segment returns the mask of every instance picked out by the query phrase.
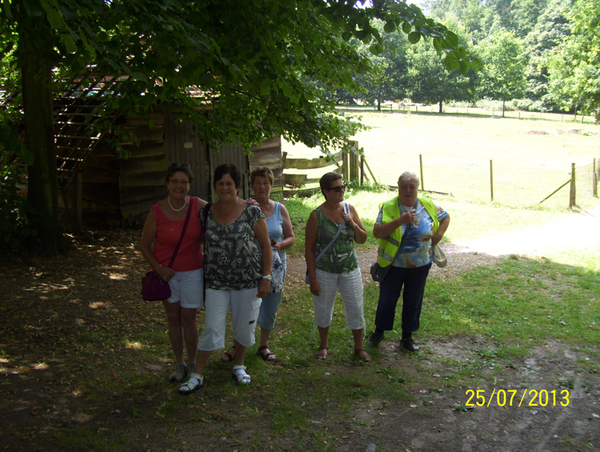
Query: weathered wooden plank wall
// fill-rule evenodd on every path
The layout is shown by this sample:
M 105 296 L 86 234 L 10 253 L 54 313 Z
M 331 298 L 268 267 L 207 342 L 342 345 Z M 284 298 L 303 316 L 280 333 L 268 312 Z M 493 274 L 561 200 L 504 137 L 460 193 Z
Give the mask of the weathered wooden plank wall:
M 196 126 L 193 122 L 185 120 L 182 121 L 177 113 L 171 113 L 165 116 L 164 126 L 164 130 L 166 153 L 166 158 L 169 163 L 187 163 L 194 174 L 194 180 L 191 185 L 190 190 L 190 195 L 199 197 L 207 200 L 210 193 L 210 176 L 211 172 L 209 164 L 208 151 L 205 141 L 198 132 Z
M 164 133 L 164 117 L 161 113 L 152 114 L 152 126 L 146 121 L 140 117 L 127 117 L 124 125 L 125 129 L 136 137 L 140 143 L 139 147 L 126 143 L 121 144 L 130 152 L 128 157 L 119 159 L 120 175 L 119 179 L 120 209 L 123 217 L 127 218 L 131 216 L 140 215 L 150 210 L 151 206 L 166 195 L 165 180 L 165 173 L 168 163 L 165 152 Z
M 119 157 L 109 146 L 99 146 L 86 162 L 82 176 L 83 208 L 86 223 L 94 213 L 106 219 L 129 220 L 138 216 L 140 221 L 155 203 L 166 196 L 165 177 L 166 169 L 170 163 L 188 163 L 195 177 L 189 194 L 206 199 L 217 199 L 212 194 L 212 176 L 215 168 L 222 163 L 234 163 L 243 174 L 243 181 L 239 196 L 244 197 L 251 196 L 248 184 L 251 169 L 260 166 L 268 166 L 274 171 L 277 185 L 282 186 L 281 139 L 276 137 L 252 148 L 251 155 L 246 155 L 239 145 L 226 145 L 219 149 L 209 149 L 191 121 L 181 121 L 176 113 L 157 113 L 152 115 L 151 124 L 140 117 L 127 117 L 123 127 L 139 140 L 139 147 L 132 143 L 120 143 L 130 154 L 126 157 Z M 66 201 L 70 206 L 74 205 L 76 184 L 66 194 Z

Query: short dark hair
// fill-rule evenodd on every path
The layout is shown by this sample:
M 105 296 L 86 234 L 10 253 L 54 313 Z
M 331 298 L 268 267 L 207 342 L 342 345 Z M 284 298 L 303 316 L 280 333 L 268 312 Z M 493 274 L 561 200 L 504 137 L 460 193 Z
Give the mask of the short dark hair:
M 275 185 L 274 184 L 274 177 L 273 173 L 271 169 L 267 167 L 258 167 L 252 171 L 250 178 L 251 184 L 253 184 L 256 177 L 264 177 L 268 179 L 271 186 Z
M 241 175 L 238 169 L 235 165 L 231 164 L 223 164 L 218 166 L 215 170 L 214 174 L 213 187 L 216 188 L 216 184 L 225 174 L 229 174 L 233 180 L 236 189 L 239 189 L 241 184 Z
M 338 173 L 332 172 L 328 172 L 321 177 L 319 182 L 321 190 L 326 199 L 326 196 L 323 190 L 330 190 L 331 188 L 332 183 L 336 181 L 336 180 L 340 180 L 342 179 L 342 175 Z
M 192 183 L 194 177 L 188 164 L 184 163 L 180 164 L 176 163 L 171 163 L 167 170 L 165 180 L 167 184 L 176 172 L 181 172 L 185 173 L 188 177 L 190 183 Z

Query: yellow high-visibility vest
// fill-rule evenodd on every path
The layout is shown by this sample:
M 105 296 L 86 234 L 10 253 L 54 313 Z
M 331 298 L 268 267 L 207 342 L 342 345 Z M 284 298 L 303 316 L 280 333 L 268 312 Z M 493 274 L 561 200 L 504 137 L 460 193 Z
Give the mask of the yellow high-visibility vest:
M 387 267 L 392 263 L 397 253 L 401 243 L 403 229 L 401 227 L 394 230 L 391 234 L 384 238 L 380 239 L 378 251 L 378 264 L 382 267 Z M 399 204 L 399 199 L 396 197 L 381 204 L 379 209 L 383 208 L 382 217 L 382 224 L 388 223 L 400 217 Z M 436 209 L 432 200 L 428 198 L 418 198 L 432 219 L 433 223 L 434 235 L 439 227 L 439 222 Z M 405 227 L 408 225 L 402 225 Z

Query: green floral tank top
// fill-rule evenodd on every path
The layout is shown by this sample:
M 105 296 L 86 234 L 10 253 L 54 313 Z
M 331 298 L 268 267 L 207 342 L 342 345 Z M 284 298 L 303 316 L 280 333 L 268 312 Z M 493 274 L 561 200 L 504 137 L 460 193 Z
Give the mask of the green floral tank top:
M 316 268 L 331 273 L 339 274 L 349 272 L 358 268 L 358 261 L 354 246 L 355 231 L 346 224 L 343 229 L 335 241 L 320 258 L 316 264 Z M 338 232 L 339 225 L 325 216 L 319 207 L 315 209 L 317 216 L 318 230 L 315 257 L 328 245 Z

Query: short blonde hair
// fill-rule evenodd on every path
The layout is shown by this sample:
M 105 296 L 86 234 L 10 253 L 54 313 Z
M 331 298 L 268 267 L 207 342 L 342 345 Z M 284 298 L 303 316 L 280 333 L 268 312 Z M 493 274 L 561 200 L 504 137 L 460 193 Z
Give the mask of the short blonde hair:
M 420 180 L 419 178 L 414 172 L 410 171 L 404 171 L 400 176 L 398 180 L 398 186 L 400 186 L 401 182 L 407 182 L 413 179 L 416 183 L 418 189 L 420 185 Z

